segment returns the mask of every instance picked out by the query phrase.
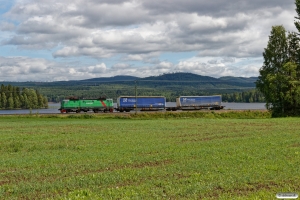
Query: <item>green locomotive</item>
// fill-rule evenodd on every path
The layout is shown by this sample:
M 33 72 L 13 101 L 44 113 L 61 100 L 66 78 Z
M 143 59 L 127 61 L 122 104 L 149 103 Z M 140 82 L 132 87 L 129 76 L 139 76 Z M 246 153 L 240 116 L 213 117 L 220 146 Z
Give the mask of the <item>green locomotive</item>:
M 93 111 L 94 113 L 98 113 L 99 111 L 106 112 L 113 112 L 114 108 L 113 100 L 111 99 L 102 98 L 94 99 L 82 99 L 74 98 L 70 98 L 68 99 L 64 99 L 61 103 L 61 108 L 59 109 L 61 113 L 65 113 L 74 112 L 78 113 L 82 111 L 84 112 Z

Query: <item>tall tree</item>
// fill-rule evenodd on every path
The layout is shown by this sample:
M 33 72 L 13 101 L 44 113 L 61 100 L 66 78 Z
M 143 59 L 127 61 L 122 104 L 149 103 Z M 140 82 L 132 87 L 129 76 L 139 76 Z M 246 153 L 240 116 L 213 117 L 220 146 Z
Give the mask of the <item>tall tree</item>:
M 286 29 L 282 26 L 273 26 L 269 38 L 268 44 L 263 53 L 264 61 L 263 65 L 259 72 L 260 74 L 256 83 L 257 89 L 264 94 L 266 102 L 267 108 L 273 112 L 273 115 L 294 115 L 299 113 L 299 105 L 300 99 L 298 99 L 298 80 L 297 73 L 298 69 L 297 65 L 299 52 L 299 43 L 295 34 L 290 32 L 286 37 Z
M 22 107 L 27 108 L 25 109 L 31 108 L 29 104 L 28 97 L 27 99 L 27 94 L 25 93 L 23 93 L 22 97 L 23 95 L 22 99 L 23 97 L 23 102 Z
M 13 100 L 14 102 L 14 108 L 21 108 L 21 103 L 19 97 L 20 96 L 16 96 L 16 98 L 15 96 Z
M 260 75 L 257 80 L 256 85 L 259 91 L 263 93 L 266 99 L 266 105 L 268 109 L 272 108 L 276 110 L 282 108 L 282 102 L 283 104 L 282 98 L 280 94 L 281 86 L 281 80 L 275 75 L 280 73 L 282 67 L 287 61 L 287 45 L 286 32 L 284 26 L 273 26 L 272 28 L 267 47 L 263 53 L 264 61 L 262 68 L 260 70 Z
M 47 97 L 44 97 L 43 100 L 43 107 L 48 108 L 48 101 Z
M 4 91 L 3 93 L 2 91 L 1 96 L 1 100 L 2 108 L 6 108 L 7 100 L 7 98 Z
M 14 109 L 14 102 L 13 95 L 11 92 L 7 100 L 7 108 L 10 109 Z

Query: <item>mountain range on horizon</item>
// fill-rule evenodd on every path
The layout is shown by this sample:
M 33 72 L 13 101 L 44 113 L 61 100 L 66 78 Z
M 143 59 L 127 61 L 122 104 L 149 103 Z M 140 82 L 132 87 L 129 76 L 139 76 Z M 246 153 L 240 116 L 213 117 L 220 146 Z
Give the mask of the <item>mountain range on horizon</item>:
M 216 82 L 220 83 L 229 82 L 235 83 L 233 82 L 240 83 L 252 83 L 254 84 L 258 77 L 240 77 L 226 76 L 218 78 L 216 78 L 208 76 L 199 75 L 191 73 L 178 72 L 176 73 L 169 73 L 156 76 L 151 76 L 142 78 L 133 76 L 125 75 L 119 75 L 111 77 L 102 77 L 89 79 L 81 80 L 72 80 L 70 81 L 91 82 L 102 82 L 133 81 L 183 81 L 183 82 L 187 81 L 208 82 Z
M 226 82 L 247 83 L 255 83 L 258 77 L 242 77 L 226 76 L 218 78 L 217 78 L 190 73 L 182 72 L 178 72 L 174 73 L 169 73 L 163 74 L 156 76 L 142 77 L 144 78 L 134 76 L 126 75 L 118 75 L 110 77 L 102 77 L 86 79 L 79 80 L 57 81 L 48 82 L 34 81 L 19 82 L 11 81 L 0 81 L 0 84 L 22 83 L 41 83 L 39 84 L 46 83 L 44 84 L 50 83 L 75 82 L 107 82 L 140 81 L 159 81 L 157 80 L 166 81 L 183 81 L 183 82 L 187 81 L 208 82 L 219 82 L 217 83 Z

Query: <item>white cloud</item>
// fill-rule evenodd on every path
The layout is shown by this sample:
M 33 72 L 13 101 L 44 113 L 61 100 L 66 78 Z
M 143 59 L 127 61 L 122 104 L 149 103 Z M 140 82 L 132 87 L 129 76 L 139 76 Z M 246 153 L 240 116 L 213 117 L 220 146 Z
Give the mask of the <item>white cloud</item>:
M 5 22 L 0 22 L 0 30 L 3 31 L 13 31 L 15 29 L 15 25 L 13 23 Z
M 91 66 L 87 68 L 87 72 L 92 73 L 105 73 L 106 71 L 106 65 L 103 63 L 100 64 L 95 66 Z
M 259 67 L 258 63 L 262 62 L 262 60 L 253 58 L 249 60 L 244 59 L 220 58 L 207 57 L 203 58 L 195 57 L 175 64 L 165 61 L 152 65 L 135 66 L 124 63 L 118 63 L 108 68 L 104 62 L 96 65 L 86 66 L 77 66 L 73 65 L 63 66 L 63 64 L 49 61 L 42 59 L 35 59 L 24 57 L 9 57 L 11 58 L 0 57 L 0 81 L 8 80 L 15 81 L 27 81 L 29 76 L 31 81 L 50 81 L 73 80 L 80 80 L 98 77 L 107 77 L 119 75 L 130 75 L 140 77 L 146 77 L 154 75 L 159 75 L 164 73 L 181 72 L 189 72 L 201 75 L 205 75 L 214 77 L 229 76 L 245 76 L 243 77 L 257 76 Z

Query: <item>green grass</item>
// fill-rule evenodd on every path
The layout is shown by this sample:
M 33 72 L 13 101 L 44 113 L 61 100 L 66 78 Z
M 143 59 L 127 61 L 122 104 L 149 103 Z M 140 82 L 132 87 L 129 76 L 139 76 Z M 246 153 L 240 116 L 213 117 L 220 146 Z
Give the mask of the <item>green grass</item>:
M 0 117 L 0 199 L 179 199 L 276 199 L 275 195 L 279 192 L 300 192 L 300 127 L 299 118 L 255 119 L 229 119 L 215 117 L 209 118 L 160 117 L 156 119 L 143 120 L 142 116 L 129 115 L 128 120 L 114 118 L 110 119 L 98 117 L 69 117 L 65 114 L 64 117 Z

